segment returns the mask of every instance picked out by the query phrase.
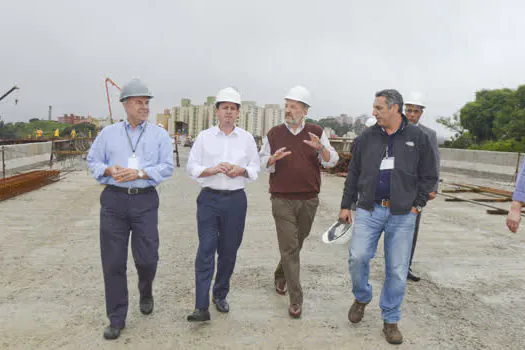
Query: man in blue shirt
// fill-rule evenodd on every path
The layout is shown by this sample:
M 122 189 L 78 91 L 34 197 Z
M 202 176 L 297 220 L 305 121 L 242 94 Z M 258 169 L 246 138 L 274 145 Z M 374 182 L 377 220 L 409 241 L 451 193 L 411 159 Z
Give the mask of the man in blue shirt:
M 111 324 L 104 331 L 104 338 L 109 339 L 117 339 L 125 325 L 128 306 L 128 295 L 126 270 L 130 232 L 132 252 L 139 278 L 140 309 L 143 314 L 150 314 L 153 310 L 152 286 L 157 267 L 159 239 L 158 226 L 158 216 L 159 198 L 155 187 L 173 174 L 173 148 L 170 137 L 166 131 L 147 121 L 149 114 L 149 101 L 153 96 L 147 87 L 140 80 L 134 79 L 123 87 L 120 97 L 127 115 L 127 120 L 105 127 L 96 138 L 87 157 L 88 166 L 94 178 L 105 187 L 101 194 L 100 231 L 100 240 L 103 272 L 105 285 L 106 311 Z

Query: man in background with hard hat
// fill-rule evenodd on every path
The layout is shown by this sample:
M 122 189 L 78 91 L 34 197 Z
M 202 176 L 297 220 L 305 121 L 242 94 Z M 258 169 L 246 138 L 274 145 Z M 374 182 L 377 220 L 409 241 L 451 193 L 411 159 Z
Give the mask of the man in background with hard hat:
M 394 344 L 401 344 L 404 338 L 396 325 L 401 317 L 401 306 L 404 296 L 416 217 L 426 203 L 437 178 L 433 153 L 427 136 L 418 128 L 409 124 L 403 113 L 403 98 L 399 92 L 392 89 L 376 92 L 373 109 L 377 124 L 364 130 L 360 136 L 350 162 L 341 204 L 339 219 L 352 224 L 351 205 L 357 201 L 357 207 L 350 246 L 349 267 L 355 299 L 348 314 L 349 322 L 358 323 L 363 317 L 365 308 L 372 298 L 372 287 L 369 282 L 370 268 L 370 261 L 375 255 L 379 240 L 384 230 L 385 279 L 380 301 L 384 324 L 383 331 L 388 342 Z
M 229 87 L 219 91 L 216 100 L 216 114 L 219 124 L 201 132 L 196 139 L 191 149 L 187 165 L 187 173 L 198 182 L 202 189 L 197 199 L 197 216 L 199 244 L 195 262 L 196 299 L 194 312 L 186 317 L 189 322 L 200 322 L 210 320 L 209 306 L 210 302 L 210 288 L 215 268 L 215 254 L 218 253 L 216 273 L 212 299 L 218 311 L 224 313 L 229 312 L 229 304 L 226 299 L 230 288 L 230 279 L 234 270 L 238 248 L 241 244 L 244 230 L 247 207 L 247 200 L 244 188 L 248 182 L 256 180 L 260 169 L 257 147 L 253 136 L 248 132 L 236 126 L 235 123 L 240 114 L 241 96 L 235 89 Z
M 306 123 L 305 119 L 311 104 L 310 92 L 302 86 L 296 86 L 289 91 L 285 98 L 285 119 L 283 123 L 272 128 L 264 139 L 260 152 L 261 162 L 261 167 L 270 172 L 269 189 L 271 195 L 272 211 L 275 222 L 279 247 L 281 258 L 274 274 L 275 289 L 278 294 L 283 295 L 289 290 L 290 304 L 288 310 L 290 316 L 297 318 L 302 314 L 303 294 L 300 282 L 300 252 L 305 238 L 309 235 L 319 202 L 318 196 L 321 182 L 320 163 L 325 167 L 334 167 L 340 157 L 330 144 L 322 128 L 314 124 Z
M 420 93 L 411 93 L 408 100 L 405 103 L 405 114 L 410 124 L 418 126 L 429 138 L 435 157 L 438 176 L 438 180 L 433 188 L 433 190 L 429 195 L 429 200 L 433 200 L 435 197 L 438 190 L 439 180 L 440 160 L 439 149 L 436 132 L 420 123 L 420 119 L 426 107 L 422 100 L 422 97 Z M 419 212 L 416 221 L 412 248 L 411 253 L 408 275 L 408 279 L 415 282 L 419 282 L 420 278 L 412 272 L 411 266 L 416 246 L 422 212 Z
M 87 158 L 88 165 L 94 178 L 105 187 L 101 194 L 100 233 L 101 256 L 105 287 L 106 309 L 110 324 L 104 331 L 104 338 L 109 339 L 117 339 L 125 325 L 128 308 L 128 295 L 126 271 L 128 252 L 128 244 L 131 230 L 131 248 L 138 274 L 140 299 L 140 311 L 145 315 L 153 313 L 153 300 L 152 287 L 157 268 L 159 243 L 158 220 L 159 198 L 155 187 L 173 174 L 173 150 L 170 137 L 166 131 L 148 122 L 150 100 L 153 96 L 148 88 L 139 80 L 135 79 L 124 85 L 121 91 L 120 99 L 127 115 L 127 120 L 103 128 L 93 143 Z

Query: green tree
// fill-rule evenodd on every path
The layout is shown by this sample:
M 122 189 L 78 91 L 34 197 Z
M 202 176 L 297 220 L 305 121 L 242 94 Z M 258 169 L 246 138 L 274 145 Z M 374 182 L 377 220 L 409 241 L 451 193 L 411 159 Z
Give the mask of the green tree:
M 341 136 L 345 135 L 347 132 L 352 130 L 352 125 L 348 124 L 340 124 L 339 121 L 334 118 L 328 117 L 330 118 L 323 118 L 318 121 L 317 124 L 323 128 L 328 127 L 332 128 L 336 134 L 336 135 Z
M 15 139 L 16 137 L 16 132 L 14 131 L 12 123 L 4 123 L 4 121 L 0 121 L 0 139 Z
M 72 129 L 75 129 L 77 133 L 77 136 L 80 136 L 87 137 L 90 131 L 92 132 L 92 136 L 96 136 L 96 127 L 94 124 L 88 123 L 81 123 L 74 125 L 70 125 L 65 128 L 61 131 L 61 135 L 63 135 L 63 137 L 68 137 L 71 133 Z
M 436 121 L 456 133 L 453 139 L 445 144 L 449 147 L 511 151 L 520 151 L 525 150 L 525 85 L 521 85 L 515 90 L 510 89 L 482 90 L 477 92 L 475 101 L 469 102 L 460 109 L 459 113 L 449 118 L 441 117 Z
M 497 90 L 482 90 L 477 92 L 475 101 L 467 103 L 460 111 L 460 117 L 461 125 L 470 132 L 475 141 L 479 143 L 507 137 L 508 131 L 507 124 L 514 118 L 516 110 L 516 99 L 515 92 L 510 89 L 499 89 Z

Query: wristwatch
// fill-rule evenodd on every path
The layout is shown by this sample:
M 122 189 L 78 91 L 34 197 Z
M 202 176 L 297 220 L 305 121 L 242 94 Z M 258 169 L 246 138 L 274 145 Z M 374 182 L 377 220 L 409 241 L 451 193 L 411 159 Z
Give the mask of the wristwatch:
M 418 213 L 421 213 L 423 209 L 421 206 L 417 206 L 415 207 Z
M 143 171 L 139 169 L 137 172 L 137 175 L 139 179 L 142 179 L 144 177 L 144 173 Z

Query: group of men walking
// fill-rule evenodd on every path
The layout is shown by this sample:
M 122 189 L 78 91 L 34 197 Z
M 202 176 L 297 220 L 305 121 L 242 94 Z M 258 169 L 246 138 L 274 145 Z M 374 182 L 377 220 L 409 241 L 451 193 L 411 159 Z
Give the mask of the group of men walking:
M 310 232 L 319 203 L 321 180 L 320 167 L 334 167 L 339 158 L 321 127 L 305 122 L 311 103 L 310 91 L 297 85 L 285 97 L 285 114 L 283 123 L 272 128 L 268 133 L 259 152 L 251 134 L 235 125 L 240 113 L 241 95 L 231 87 L 219 91 L 215 103 L 218 124 L 200 133 L 196 139 L 190 152 L 186 171 L 202 187 L 197 199 L 197 227 L 199 243 L 195 261 L 195 310 L 186 317 L 189 322 L 209 321 L 211 317 L 209 310 L 211 300 L 219 312 L 229 312 L 230 306 L 227 299 L 238 250 L 242 242 L 248 205 L 244 187 L 251 181 L 255 181 L 261 168 L 269 173 L 269 190 L 280 255 L 274 274 L 275 291 L 281 295 L 289 295 L 288 314 L 298 319 L 303 311 L 303 294 L 300 281 L 300 251 Z M 383 90 L 376 94 L 373 109 L 377 122 L 360 135 L 354 147 L 343 194 L 339 218 L 349 223 L 355 220 L 350 249 L 349 265 L 355 300 L 349 311 L 349 320 L 355 324 L 362 319 L 365 307 L 373 296 L 368 280 L 370 259 L 374 256 L 380 236 L 385 233 L 386 276 L 380 303 L 387 342 L 397 344 L 403 341 L 397 325 L 408 276 L 417 279 L 409 270 L 416 241 L 420 215 L 428 200 L 436 195 L 439 165 L 435 135 L 417 126 L 425 105 L 413 100 L 403 114 L 403 97 L 395 90 Z M 88 155 L 88 165 L 97 181 L 106 186 L 101 195 L 100 240 L 106 299 L 106 309 L 110 324 L 104 331 L 105 339 L 117 339 L 125 325 L 128 303 L 126 270 L 128 243 L 131 231 L 131 246 L 139 278 L 140 310 L 144 315 L 153 312 L 152 284 L 155 276 L 158 258 L 158 197 L 155 186 L 173 174 L 173 147 L 167 131 L 148 122 L 149 100 L 154 97 L 143 82 L 134 80 L 123 87 L 120 98 L 128 116 L 127 120 L 104 128 L 95 141 Z M 353 220 L 350 207 L 358 206 Z

